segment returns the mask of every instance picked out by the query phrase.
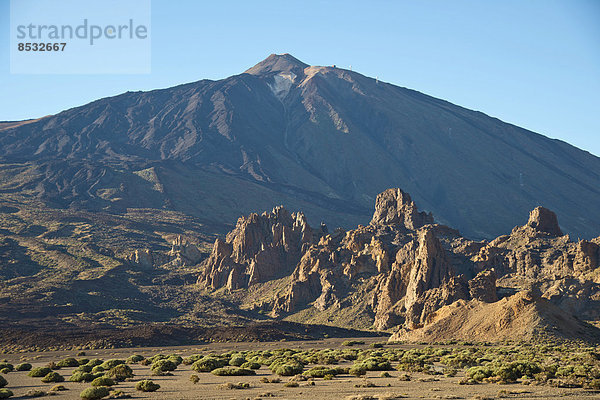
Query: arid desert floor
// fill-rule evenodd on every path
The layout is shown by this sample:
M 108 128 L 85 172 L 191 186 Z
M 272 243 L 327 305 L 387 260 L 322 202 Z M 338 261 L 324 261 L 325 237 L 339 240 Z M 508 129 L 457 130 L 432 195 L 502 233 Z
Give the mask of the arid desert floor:
M 462 385 L 458 383 L 464 376 L 465 370 L 460 368 L 453 378 L 443 374 L 435 375 L 416 372 L 405 373 L 394 369 L 388 372 L 391 377 L 382 377 L 382 371 L 368 371 L 364 377 L 340 374 L 329 380 L 321 378 L 310 378 L 298 381 L 298 387 L 284 386 L 288 382 L 298 378 L 274 375 L 266 366 L 262 366 L 253 376 L 216 376 L 208 372 L 200 373 L 192 370 L 191 365 L 182 364 L 169 376 L 153 376 L 149 365 L 130 364 L 136 377 L 113 386 L 132 398 L 175 399 L 256 399 L 264 398 L 285 399 L 389 399 L 401 398 L 412 399 L 495 399 L 502 398 L 525 399 L 552 399 L 559 398 L 582 399 L 600 399 L 600 393 L 582 388 L 560 388 L 549 385 L 483 383 L 472 385 Z M 342 343 L 345 339 L 325 339 L 316 341 L 283 342 L 217 343 L 207 345 L 154 348 L 136 348 L 101 350 L 85 350 L 85 358 L 124 359 L 134 354 L 139 354 L 147 358 L 159 354 L 177 354 L 183 357 L 211 352 L 222 353 L 230 351 L 292 349 L 348 349 Z M 14 399 L 27 398 L 26 394 L 33 390 L 48 391 L 57 383 L 42 383 L 40 378 L 29 377 L 27 371 L 13 371 L 2 375 L 8 382 L 7 388 L 14 393 Z M 82 358 L 77 351 L 6 354 L 1 357 L 14 365 L 28 361 L 34 368 L 69 357 Z M 67 390 L 54 393 L 56 400 L 79 399 L 81 391 L 90 387 L 89 383 L 68 382 L 74 368 L 62 368 L 56 371 L 65 377 L 65 382 L 60 382 Z M 158 391 L 149 393 L 136 391 L 135 383 L 143 379 L 150 379 L 161 386 Z M 358 349 L 369 349 L 372 343 L 379 342 L 382 338 L 363 338 L 364 343 L 351 347 Z M 227 389 L 227 383 L 236 384 L 241 382 L 250 384 L 248 389 Z M 385 345 L 386 348 L 401 348 L 408 349 L 416 346 L 402 345 Z M 335 366 L 352 366 L 352 361 L 344 361 Z M 189 380 L 194 373 L 200 378 L 196 384 Z M 281 382 L 273 383 L 264 382 L 278 378 Z M 409 375 L 411 380 L 403 380 L 398 377 Z

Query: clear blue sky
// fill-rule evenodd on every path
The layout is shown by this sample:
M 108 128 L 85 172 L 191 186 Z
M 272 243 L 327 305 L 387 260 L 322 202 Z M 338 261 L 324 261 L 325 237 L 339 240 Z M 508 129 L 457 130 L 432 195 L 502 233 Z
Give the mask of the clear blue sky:
M 205 78 L 218 79 L 239 73 L 273 53 L 290 53 L 308 64 L 350 66 L 356 71 L 398 85 L 411 88 L 496 117 L 553 138 L 559 138 L 600 156 L 600 0 L 517 0 L 329 1 L 223 1 L 152 0 L 152 73 L 144 75 L 11 75 L 9 68 L 8 28 L 9 22 L 9 0 L 0 0 L 0 120 L 15 120 L 38 117 L 129 90 L 145 90 L 165 87 Z

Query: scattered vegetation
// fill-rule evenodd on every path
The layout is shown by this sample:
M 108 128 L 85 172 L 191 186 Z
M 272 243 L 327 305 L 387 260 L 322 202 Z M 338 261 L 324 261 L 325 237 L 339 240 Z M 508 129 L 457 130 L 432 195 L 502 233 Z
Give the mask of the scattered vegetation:
M 33 398 L 42 397 L 47 395 L 47 393 L 41 390 L 35 389 L 31 389 L 25 393 L 24 397 L 29 398 Z
M 36 367 L 31 370 L 28 374 L 28 376 L 33 377 L 44 377 L 53 371 L 50 368 L 46 367 Z
M 23 363 L 16 365 L 15 370 L 18 371 L 29 371 L 32 369 L 32 365 L 28 363 Z
M 144 392 L 153 392 L 159 389 L 160 385 L 153 382 L 154 381 L 148 380 L 143 380 L 136 383 L 136 390 Z
M 240 382 L 238 383 L 228 383 L 218 386 L 222 389 L 248 389 L 251 387 L 249 383 Z
M 107 387 L 102 386 L 98 386 L 96 387 L 90 387 L 84 390 L 80 393 L 80 397 L 83 399 L 88 400 L 95 400 L 100 399 L 109 395 L 111 390 Z
M 74 358 L 66 358 L 56 363 L 57 366 L 61 368 L 70 367 L 77 367 L 81 364 Z
M 256 372 L 254 370 L 237 367 L 226 367 L 222 368 L 218 368 L 211 371 L 212 374 L 219 376 L 241 376 L 256 375 Z
M 64 380 L 65 380 L 63 376 L 56 372 L 52 371 L 53 372 L 50 372 L 41 379 L 42 382 L 47 383 L 55 383 L 64 382 Z
M 13 392 L 12 391 L 8 389 L 3 388 L 1 389 L 0 390 L 0 399 L 5 399 L 10 397 L 13 396 Z
M 109 378 L 111 378 L 116 381 L 123 381 L 129 378 L 133 378 L 134 375 L 132 369 L 128 365 L 124 364 L 118 364 L 110 369 L 105 375 Z
M 104 376 L 96 378 L 91 382 L 92 387 L 93 386 L 111 386 L 115 385 L 115 381 L 112 379 L 108 377 Z
M 75 370 L 69 380 L 69 381 L 74 382 L 90 382 L 94 380 L 95 379 L 95 375 L 91 373 L 87 372 L 79 371 Z

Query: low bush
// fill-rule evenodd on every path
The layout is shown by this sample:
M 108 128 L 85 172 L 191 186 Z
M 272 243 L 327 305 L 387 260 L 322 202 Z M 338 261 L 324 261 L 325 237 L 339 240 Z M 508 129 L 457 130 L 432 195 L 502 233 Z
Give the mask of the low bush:
M 154 381 L 148 380 L 143 380 L 136 383 L 136 390 L 144 392 L 153 392 L 159 389 L 160 385 L 153 382 Z
M 361 345 L 365 344 L 365 342 L 361 340 L 349 340 L 342 342 L 343 347 L 344 346 L 348 346 Z
M 194 384 L 197 384 L 200 380 L 199 376 L 194 374 L 193 373 L 190 377 L 190 381 Z
M 91 373 L 101 373 L 105 371 L 105 367 L 104 369 L 101 365 L 96 365 L 98 366 L 94 366 L 91 370 Z
M 12 396 L 13 396 L 13 392 L 11 390 L 2 388 L 1 390 L 0 388 L 0 399 L 6 399 Z
M 192 369 L 197 372 L 210 372 L 215 369 L 220 368 L 227 366 L 229 362 L 227 359 L 212 357 L 206 357 L 197 361 L 192 364 Z
M 1 388 L 5 387 L 8 383 L 6 379 L 2 376 L 0 376 L 0 388 Z
M 23 397 L 29 398 L 33 398 L 42 397 L 47 395 L 47 393 L 41 390 L 33 389 L 28 391 L 27 391 Z
M 80 365 L 78 361 L 74 358 L 65 358 L 57 363 L 56 365 L 59 367 L 63 368 L 68 367 L 77 367 Z
M 23 363 L 16 365 L 15 370 L 18 371 L 29 371 L 32 369 L 32 365 L 28 363 Z
M 357 376 L 357 377 L 365 375 L 367 370 L 366 369 L 363 365 L 359 363 L 360 364 L 355 364 L 351 367 L 350 367 L 348 372 L 350 375 Z
M 53 383 L 64 382 L 64 380 L 65 380 L 63 376 L 56 372 L 52 371 L 46 375 L 41 379 L 42 382 L 47 383 Z
M 154 372 L 160 371 L 162 372 L 173 371 L 177 368 L 177 364 L 174 362 L 168 359 L 162 359 L 156 361 L 152 364 L 151 369 Z
M 134 363 L 138 363 L 144 360 L 145 359 L 143 356 L 135 354 L 136 355 L 131 355 L 131 356 L 127 358 L 126 362 L 130 364 Z
M 92 387 L 93 386 L 111 386 L 115 385 L 115 381 L 112 379 L 108 377 L 104 376 L 96 378 L 91 382 Z
M 335 376 L 341 374 L 349 373 L 349 369 L 347 368 L 335 367 L 337 368 L 331 368 L 323 366 L 316 366 L 304 372 L 302 375 L 315 378 L 323 378 L 327 375 Z
M 261 368 L 261 364 L 256 362 L 250 361 L 244 363 L 239 367 L 244 368 L 256 370 Z
M 4 362 L 0 362 L 0 370 L 8 370 L 8 372 L 12 372 L 14 370 L 14 366 L 11 364 L 7 362 L 3 361 Z
M 244 356 L 240 355 L 233 355 L 229 361 L 229 365 L 239 367 L 246 362 L 246 360 Z
M 35 367 L 37 368 L 33 368 L 28 374 L 28 376 L 33 377 L 44 377 L 49 373 L 53 371 L 50 368 L 46 367 Z
M 91 359 L 84 365 L 88 365 L 92 367 L 92 368 L 103 364 L 103 360 L 99 359 Z
M 128 365 L 124 364 L 118 364 L 110 369 L 105 375 L 110 378 L 116 381 L 123 381 L 129 378 L 133 378 L 134 375 L 132 369 Z
M 101 365 L 104 370 L 109 370 L 119 365 L 124 364 L 125 364 L 125 361 L 123 360 L 116 359 L 113 359 L 103 362 Z
M 97 400 L 107 396 L 110 394 L 110 389 L 107 387 L 101 386 L 97 386 L 99 387 L 91 387 L 84 390 L 80 393 L 80 397 L 83 399 L 88 400 Z
M 256 375 L 256 372 L 254 370 L 237 367 L 226 367 L 222 368 L 218 368 L 211 371 L 212 374 L 219 376 L 241 376 Z
M 91 373 L 80 371 L 74 371 L 72 375 L 69 379 L 69 381 L 74 382 L 91 382 L 95 378 L 93 374 Z
M 238 383 L 227 383 L 219 386 L 219 388 L 224 389 L 248 389 L 251 387 L 249 383 L 240 382 Z

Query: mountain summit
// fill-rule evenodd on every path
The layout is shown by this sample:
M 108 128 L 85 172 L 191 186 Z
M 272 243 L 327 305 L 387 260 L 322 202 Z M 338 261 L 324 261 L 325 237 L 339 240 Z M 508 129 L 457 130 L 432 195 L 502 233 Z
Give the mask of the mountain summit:
M 218 225 L 231 224 L 241 215 L 282 204 L 291 209 L 302 209 L 313 225 L 322 220 L 333 226 L 349 227 L 368 223 L 375 195 L 390 187 L 403 187 L 422 208 L 436 216 L 437 221 L 457 228 L 469 238 L 490 238 L 510 230 L 526 212 L 540 205 L 559 214 L 562 232 L 588 238 L 596 234 L 600 225 L 600 159 L 570 145 L 503 122 L 499 120 L 408 89 L 384 83 L 352 71 L 331 67 L 310 66 L 287 54 L 273 54 L 244 73 L 216 81 L 203 80 L 166 89 L 143 92 L 129 92 L 72 109 L 25 124 L 0 126 L 0 161 L 4 175 L 3 193 L 26 194 L 56 207 L 73 207 L 119 213 L 132 207 L 176 210 Z
M 256 75 L 261 75 L 271 73 L 284 73 L 293 72 L 297 74 L 302 73 L 305 68 L 309 67 L 309 66 L 287 53 L 279 55 L 277 54 L 272 54 L 264 60 L 260 62 L 253 67 L 245 71 L 245 73 Z

